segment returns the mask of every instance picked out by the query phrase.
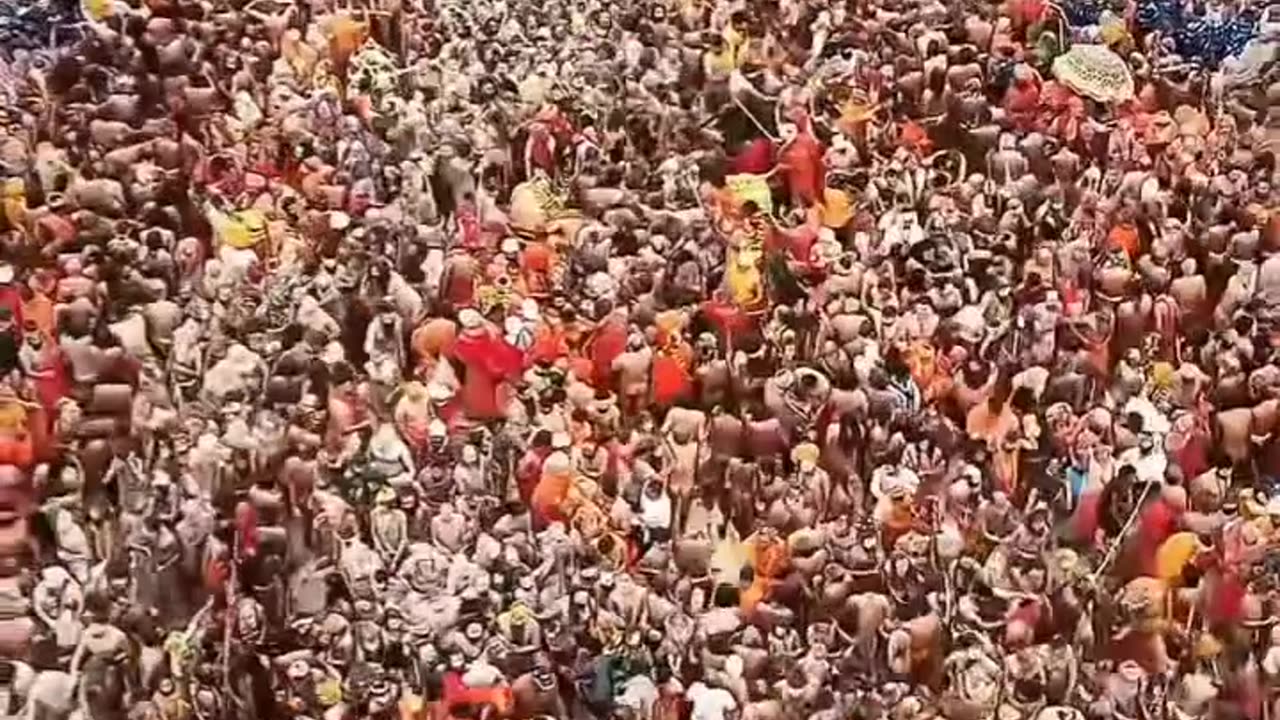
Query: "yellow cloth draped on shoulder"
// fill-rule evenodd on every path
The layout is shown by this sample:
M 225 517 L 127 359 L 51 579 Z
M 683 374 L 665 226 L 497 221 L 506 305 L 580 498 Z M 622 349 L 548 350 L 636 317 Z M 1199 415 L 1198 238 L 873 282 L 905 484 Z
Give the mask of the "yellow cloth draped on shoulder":
M 1181 585 L 1183 570 L 1192 562 L 1202 549 L 1202 545 L 1194 532 L 1181 532 L 1173 535 L 1164 541 L 1157 550 L 1156 557 L 1156 564 L 1157 576 L 1167 584 L 1174 587 Z

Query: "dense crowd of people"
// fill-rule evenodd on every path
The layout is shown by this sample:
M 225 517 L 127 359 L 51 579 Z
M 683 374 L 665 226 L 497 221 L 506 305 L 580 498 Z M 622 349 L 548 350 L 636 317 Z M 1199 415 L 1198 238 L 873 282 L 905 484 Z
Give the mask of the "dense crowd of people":
M 1280 12 L 1242 0 L 962 0 L 685 0 L 603 3 L 593 0 L 89 0 L 69 9 L 51 0 L 0 8 L 0 651 L 0 713 L 30 720 L 442 720 L 456 718 L 691 720 L 1277 720 L 1280 710 L 1280 177 Z

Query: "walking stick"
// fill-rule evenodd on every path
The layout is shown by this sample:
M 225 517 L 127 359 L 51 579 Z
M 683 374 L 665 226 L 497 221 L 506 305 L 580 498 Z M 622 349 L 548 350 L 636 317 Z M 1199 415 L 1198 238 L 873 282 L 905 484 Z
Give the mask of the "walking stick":
M 237 531 L 233 536 L 230 569 L 227 587 L 227 605 L 225 609 L 224 632 L 222 655 L 222 678 L 224 690 L 230 694 L 231 690 L 230 671 L 231 640 L 234 629 L 235 617 L 233 613 L 238 580 L 238 566 L 240 558 L 240 538 Z

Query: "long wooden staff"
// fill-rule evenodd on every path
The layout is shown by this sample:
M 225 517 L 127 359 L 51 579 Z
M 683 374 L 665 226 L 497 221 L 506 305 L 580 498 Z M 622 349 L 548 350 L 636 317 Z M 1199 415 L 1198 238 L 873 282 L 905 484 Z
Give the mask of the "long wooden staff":
M 231 694 L 230 670 L 231 640 L 234 629 L 235 616 L 234 612 L 238 578 L 238 566 L 240 558 L 240 536 L 238 530 L 233 533 L 230 569 L 227 587 L 227 604 L 225 611 L 222 666 L 223 686 L 225 691 Z
M 1095 583 L 1113 560 L 1121 544 L 1139 515 L 1144 503 L 1154 484 L 1147 482 L 1141 496 L 1136 503 L 1120 533 L 1112 540 L 1106 554 L 1091 578 L 1091 582 Z

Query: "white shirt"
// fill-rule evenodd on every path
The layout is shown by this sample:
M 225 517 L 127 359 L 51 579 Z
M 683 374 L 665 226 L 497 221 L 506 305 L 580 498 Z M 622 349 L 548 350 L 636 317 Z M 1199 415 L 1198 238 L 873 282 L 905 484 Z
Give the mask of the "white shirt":
M 917 474 L 908 468 L 890 465 L 885 465 L 873 471 L 870 486 L 871 494 L 877 499 L 890 496 L 898 488 L 903 488 L 908 495 L 914 495 L 920 484 L 920 480 Z
M 692 704 L 691 720 L 723 720 L 726 712 L 736 709 L 737 705 L 731 693 L 721 688 L 711 688 L 700 682 L 696 682 L 686 691 L 686 696 Z
M 1164 481 L 1165 472 L 1168 462 L 1167 457 L 1157 445 L 1152 451 L 1144 454 L 1139 448 L 1131 448 L 1121 453 L 1118 459 L 1119 463 L 1132 465 L 1136 471 L 1139 480 L 1150 483 L 1160 483 Z
M 645 527 L 652 529 L 670 527 L 672 519 L 672 505 L 670 495 L 664 491 L 656 498 L 650 497 L 646 491 L 642 491 L 640 503 L 641 507 L 641 519 Z
M 471 688 L 488 688 L 496 686 L 503 678 L 502 673 L 495 666 L 482 659 L 474 662 L 468 667 L 462 678 L 464 684 Z

